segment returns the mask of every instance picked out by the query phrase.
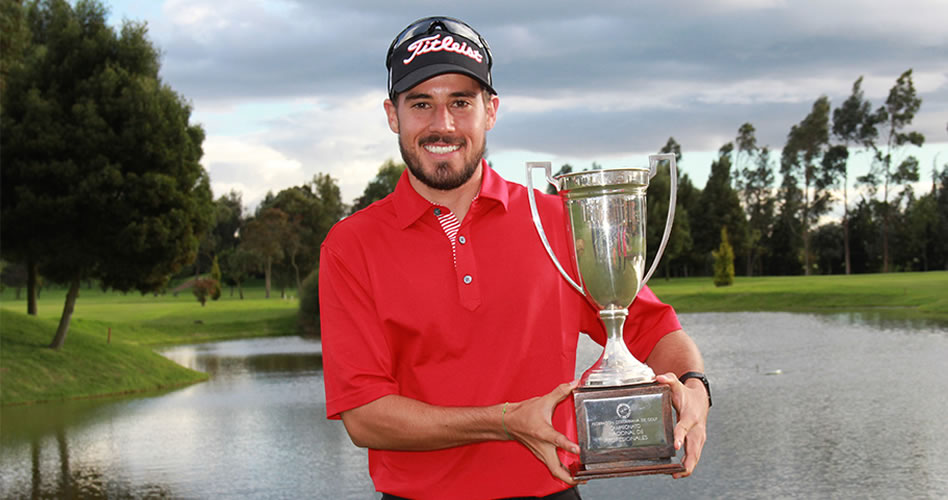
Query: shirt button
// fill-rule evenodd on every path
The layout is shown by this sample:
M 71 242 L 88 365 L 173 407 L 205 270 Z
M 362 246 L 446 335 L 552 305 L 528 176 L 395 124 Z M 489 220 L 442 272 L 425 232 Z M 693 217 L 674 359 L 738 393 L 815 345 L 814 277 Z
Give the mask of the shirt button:
M 472 276 L 468 275 L 465 275 L 463 278 L 463 282 L 466 284 L 470 284 L 473 280 Z
M 437 216 L 441 216 L 442 212 L 440 208 L 435 208 L 433 211 L 434 215 Z
M 462 235 L 458 237 L 458 242 L 463 245 L 464 244 L 466 243 L 466 239 L 465 236 Z

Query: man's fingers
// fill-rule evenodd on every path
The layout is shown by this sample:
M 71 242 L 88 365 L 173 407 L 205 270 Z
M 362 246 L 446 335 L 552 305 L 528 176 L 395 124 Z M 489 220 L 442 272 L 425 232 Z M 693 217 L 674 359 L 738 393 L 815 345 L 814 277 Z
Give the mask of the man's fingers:
M 577 387 L 579 382 L 577 379 L 573 381 L 568 383 L 561 384 L 554 389 L 549 395 L 554 399 L 555 405 L 562 401 L 571 394 L 573 390 Z

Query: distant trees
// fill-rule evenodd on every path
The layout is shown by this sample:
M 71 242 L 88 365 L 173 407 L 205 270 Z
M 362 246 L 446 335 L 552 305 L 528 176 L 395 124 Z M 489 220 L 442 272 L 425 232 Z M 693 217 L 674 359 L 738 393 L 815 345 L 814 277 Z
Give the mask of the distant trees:
M 658 165 L 658 172 L 649 184 L 647 200 L 647 219 L 646 228 L 647 262 L 651 263 L 661 242 L 666 223 L 668 208 L 668 194 L 670 187 L 670 166 L 664 161 Z M 657 271 L 664 273 L 666 279 L 670 278 L 674 266 L 681 265 L 681 258 L 691 253 L 693 246 L 689 221 L 689 212 L 679 198 L 675 207 L 675 218 L 669 239 Z M 665 145 L 658 152 L 662 154 L 674 154 L 678 163 L 682 159 L 681 147 L 673 137 L 669 137 Z M 680 184 L 688 178 L 678 170 L 679 193 L 682 191 Z
M 838 108 L 833 111 L 833 124 L 832 131 L 833 137 L 842 143 L 833 147 L 829 153 L 830 161 L 836 164 L 836 169 L 841 172 L 843 192 L 843 217 L 842 222 L 845 269 L 846 275 L 852 272 L 850 250 L 849 223 L 848 176 L 848 159 L 850 155 L 850 144 L 868 148 L 873 144 L 878 136 L 877 126 L 880 115 L 872 113 L 870 102 L 865 99 L 861 86 L 864 77 L 860 76 L 853 84 L 851 95 Z
M 374 179 L 369 182 L 361 196 L 355 199 L 351 208 L 352 213 L 367 207 L 372 203 L 381 199 L 393 192 L 402 173 L 408 167 L 403 163 L 395 163 L 393 160 L 389 159 L 383 163 Z
M 917 97 L 912 78 L 912 70 L 909 69 L 902 74 L 891 89 L 884 105 L 877 110 L 876 119 L 880 124 L 882 138 L 886 141 L 880 145 L 873 141 L 869 143 L 875 154 L 872 168 L 868 174 L 860 178 L 861 182 L 870 186 L 873 191 L 877 191 L 880 183 L 883 191 L 882 209 L 882 236 L 883 272 L 888 272 L 890 268 L 890 255 L 889 246 L 892 209 L 889 194 L 891 184 L 902 185 L 919 180 L 919 167 L 917 159 L 911 155 L 898 160 L 902 149 L 907 144 L 921 146 L 924 142 L 924 135 L 914 131 L 907 131 L 921 105 L 921 99 Z M 909 193 L 902 191 L 894 202 L 897 209 L 900 202 Z
M 16 43 L 10 54 L 5 32 L 0 145 L 2 204 L 0 208 L 4 258 L 26 264 L 31 313 L 35 313 L 35 290 L 39 272 L 52 281 L 69 285 L 61 319 L 51 346 L 57 349 L 64 344 L 81 280 L 95 278 L 106 288 L 147 292 L 160 290 L 171 276 L 196 257 L 199 238 L 210 226 L 211 196 L 207 174 L 200 164 L 204 131 L 190 122 L 190 105 L 159 78 L 159 52 L 148 39 L 146 25 L 126 21 L 118 33 L 106 23 L 106 8 L 96 0 L 80 0 L 73 5 L 63 0 L 26 2 L 21 11 L 4 1 L 2 14 L 6 25 L 8 13 L 20 14 L 27 38 Z
M 759 147 L 755 135 L 756 131 L 752 124 L 746 123 L 739 128 L 736 141 L 738 158 L 735 162 L 736 178 L 736 188 L 747 218 L 747 243 L 745 249 L 745 272 L 748 277 L 754 275 L 756 268 L 759 275 L 763 273 L 761 258 L 767 251 L 767 247 L 764 243 L 765 238 L 769 237 L 774 215 L 775 200 L 773 191 L 774 175 L 769 146 Z
M 939 235 L 948 232 L 947 166 L 932 165 L 932 192 L 916 193 L 911 184 L 919 179 L 920 164 L 905 148 L 921 145 L 925 138 L 909 128 L 921 104 L 912 83 L 910 70 L 899 76 L 884 105 L 874 111 L 862 90 L 862 77 L 854 82 L 851 95 L 833 111 L 828 97 L 820 96 L 803 119 L 792 127 L 781 150 L 778 182 L 771 147 L 758 144 L 754 125 L 746 122 L 739 127 L 734 141 L 722 145 L 703 189 L 696 188 L 684 174 L 680 177 L 677 213 L 672 241 L 690 242 L 679 254 L 670 243 L 662 264 L 667 276 L 713 275 L 714 251 L 719 251 L 721 227 L 726 227 L 735 258 L 745 262 L 737 274 L 861 273 L 894 270 L 948 269 L 948 244 Z M 665 208 L 662 202 L 667 183 L 661 171 L 650 186 L 647 230 L 650 259 L 660 237 Z M 849 157 L 863 150 L 872 152 L 872 170 L 857 179 L 860 197 L 854 206 L 849 197 Z M 825 219 L 835 207 L 844 214 L 837 223 Z M 672 138 L 661 151 L 682 150 Z
M 711 274 L 713 265 L 711 254 L 720 244 L 721 228 L 726 226 L 730 243 L 736 255 L 743 255 L 747 250 L 747 222 L 738 194 L 733 185 L 731 154 L 734 150 L 734 144 L 729 142 L 720 148 L 717 159 L 712 162 L 710 175 L 704 189 L 701 191 L 697 210 L 693 214 L 690 222 L 695 251 L 704 256 L 705 262 L 702 274 Z
M 828 211 L 831 196 L 827 189 L 833 182 L 834 176 L 824 168 L 823 157 L 829 145 L 829 124 L 830 102 L 825 95 L 815 101 L 810 112 L 799 124 L 792 126 L 782 152 L 781 165 L 781 173 L 802 182 L 802 198 L 799 206 L 801 213 L 799 217 L 803 244 L 803 253 L 804 275 L 810 275 L 813 269 L 811 262 L 812 257 L 810 237 L 811 227 L 818 222 L 819 217 Z

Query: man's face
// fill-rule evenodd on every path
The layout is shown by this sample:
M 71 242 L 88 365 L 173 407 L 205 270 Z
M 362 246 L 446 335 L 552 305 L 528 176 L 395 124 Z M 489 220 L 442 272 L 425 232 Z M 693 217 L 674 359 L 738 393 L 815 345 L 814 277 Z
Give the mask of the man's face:
M 403 158 L 413 176 L 430 188 L 445 191 L 453 190 L 465 184 L 475 173 L 483 156 L 486 144 L 486 132 L 492 128 L 495 122 L 499 100 L 495 95 L 485 100 L 480 84 L 470 77 L 459 74 L 443 74 L 427 80 L 398 96 L 398 106 L 386 99 L 385 106 L 390 128 L 399 135 L 399 143 Z

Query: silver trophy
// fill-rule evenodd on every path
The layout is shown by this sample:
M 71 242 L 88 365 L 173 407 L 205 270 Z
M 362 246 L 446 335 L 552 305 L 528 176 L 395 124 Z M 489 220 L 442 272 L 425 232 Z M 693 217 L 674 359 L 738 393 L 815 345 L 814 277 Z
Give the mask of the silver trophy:
M 597 308 L 608 336 L 602 355 L 583 375 L 574 396 L 577 415 L 577 433 L 581 450 L 580 463 L 572 472 L 575 477 L 585 479 L 658 473 L 672 473 L 684 470 L 680 464 L 674 463 L 673 428 L 669 388 L 656 383 L 653 370 L 632 355 L 623 339 L 623 328 L 630 306 L 638 293 L 657 268 L 671 232 L 677 191 L 677 165 L 673 154 L 649 155 L 649 167 L 600 170 L 572 173 L 551 177 L 551 162 L 527 162 L 528 197 L 535 226 L 545 249 L 562 276 Z M 569 220 L 569 232 L 575 266 L 579 273 L 576 281 L 569 275 L 551 248 L 538 213 L 531 176 L 535 169 L 544 169 L 547 181 L 556 187 L 565 207 Z M 651 267 L 644 275 L 646 247 L 646 192 L 650 179 L 656 174 L 658 162 L 669 161 L 671 180 L 668 211 L 663 237 Z

